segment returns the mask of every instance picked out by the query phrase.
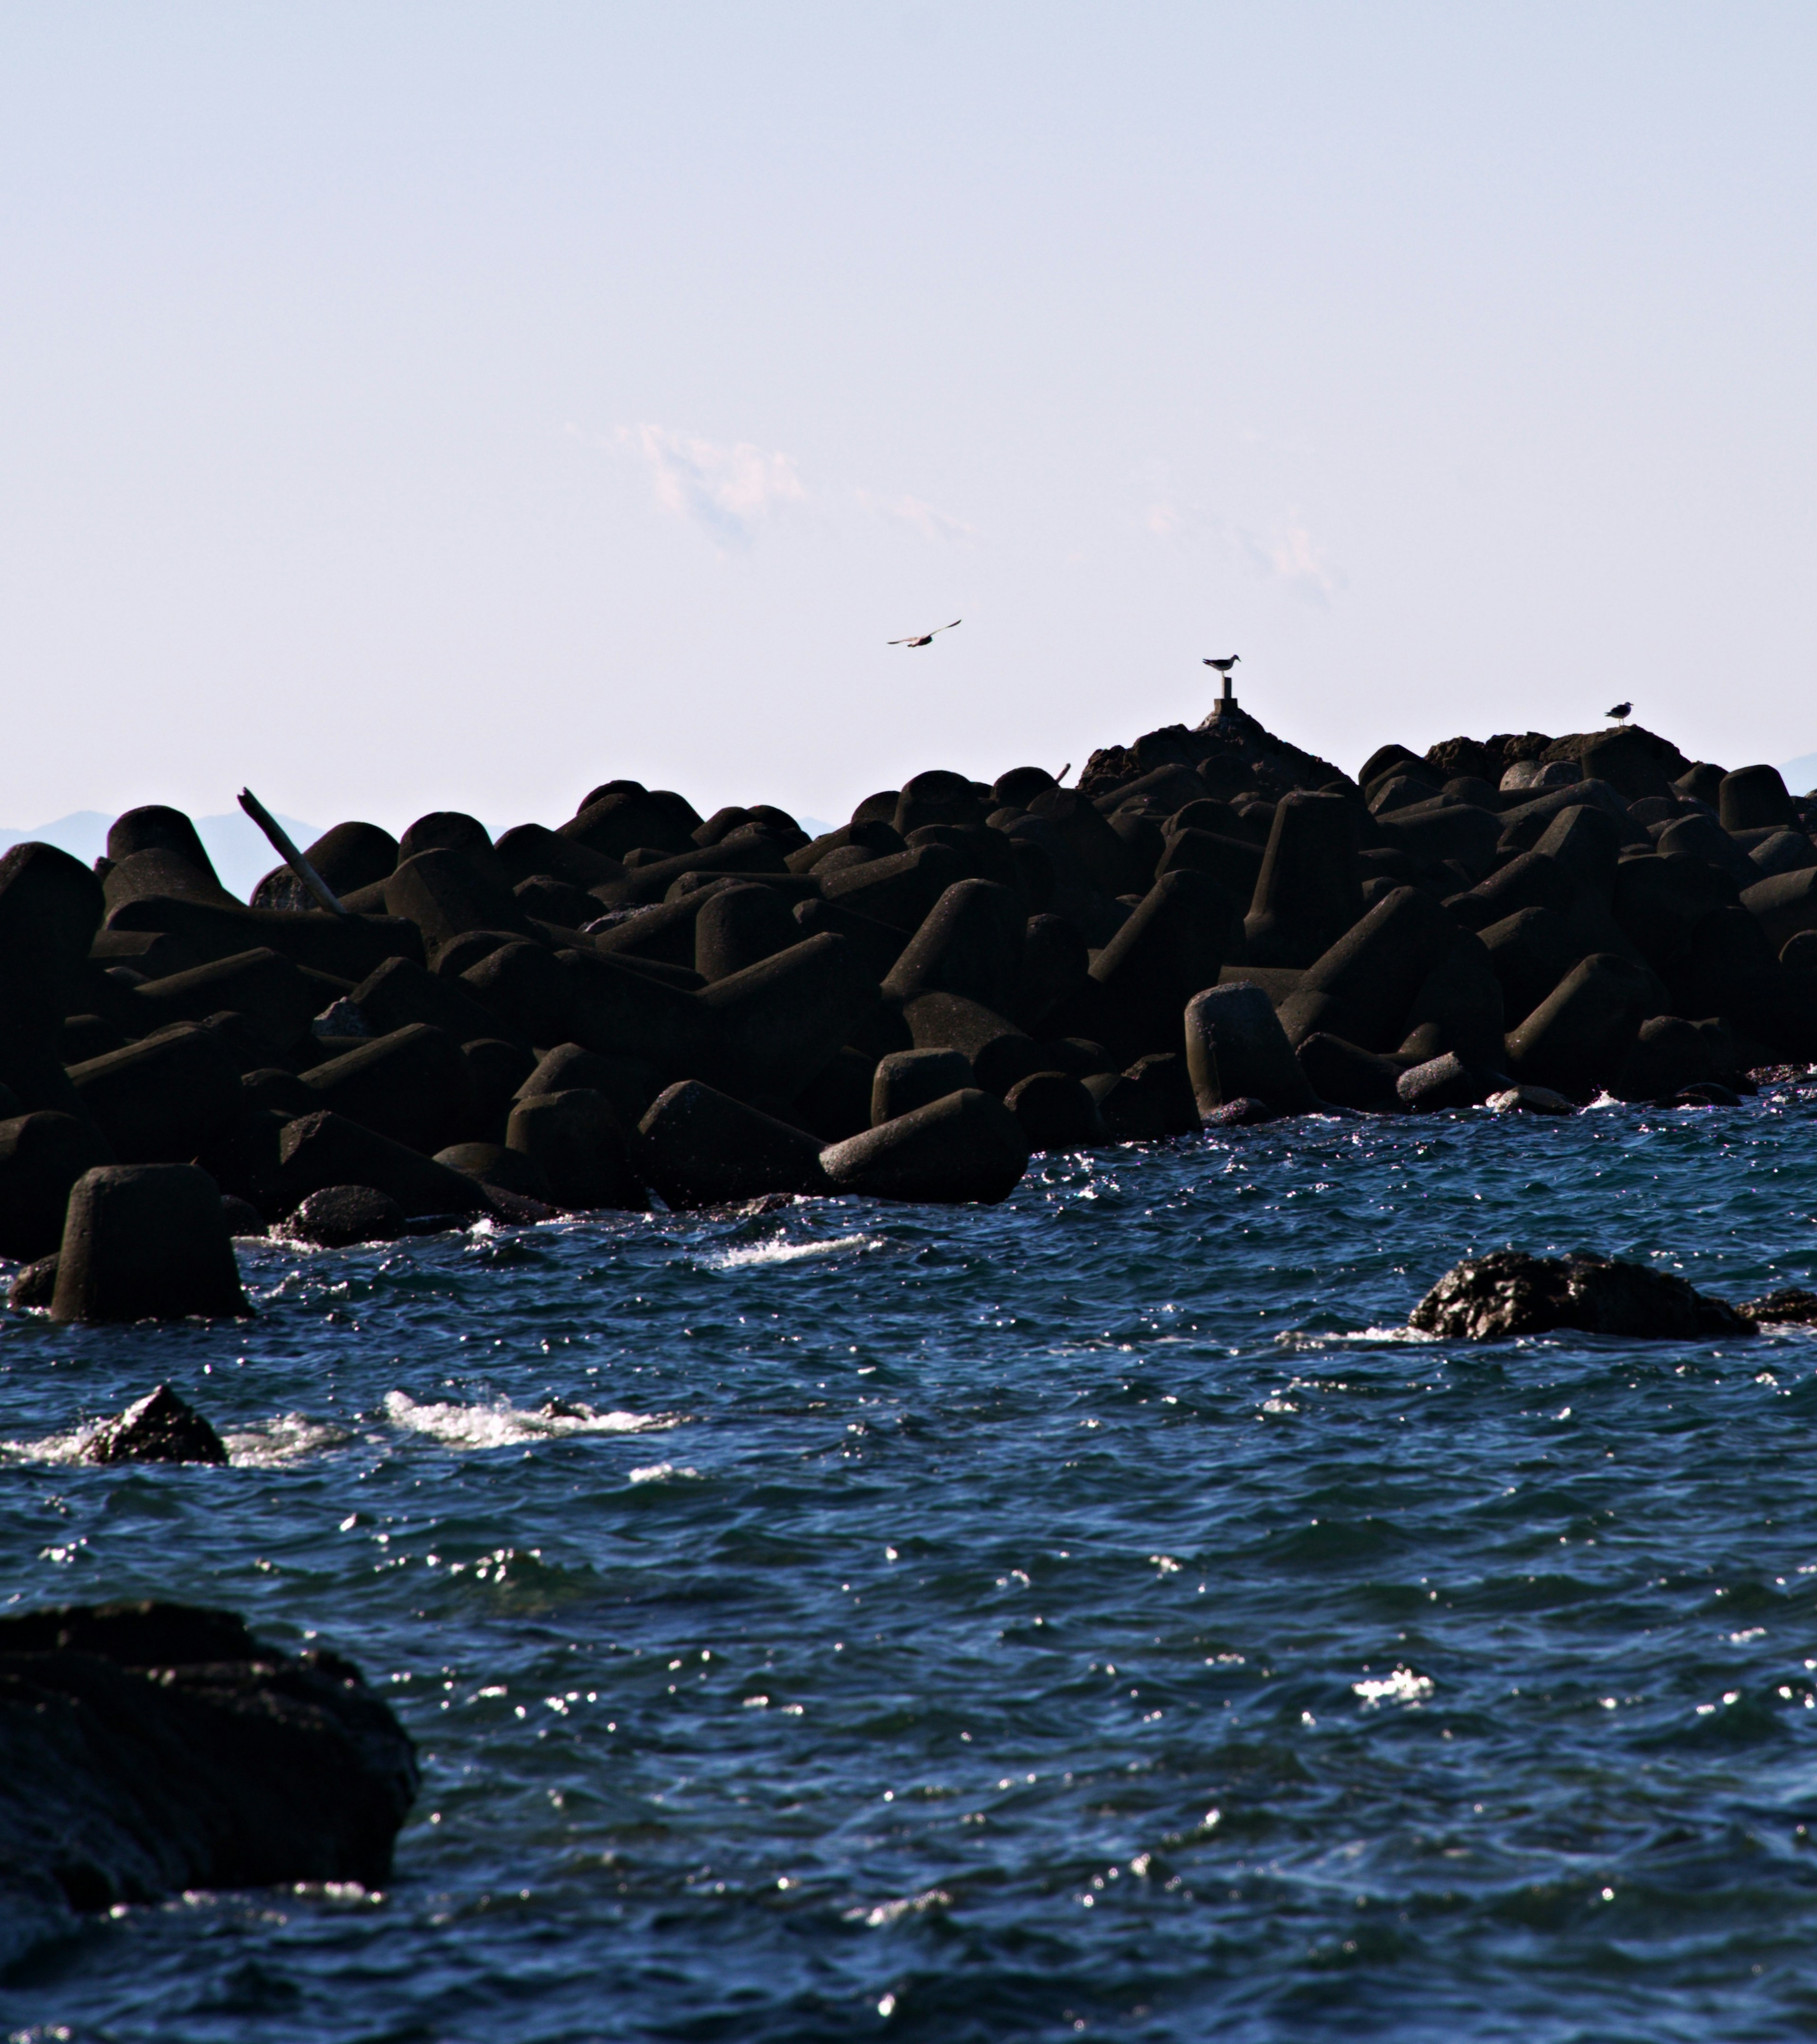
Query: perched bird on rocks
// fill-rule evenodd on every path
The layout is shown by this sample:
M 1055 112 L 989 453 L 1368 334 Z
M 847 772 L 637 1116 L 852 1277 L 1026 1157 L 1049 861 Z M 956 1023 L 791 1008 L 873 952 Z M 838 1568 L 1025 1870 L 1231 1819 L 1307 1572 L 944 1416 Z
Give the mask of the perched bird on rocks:
M 928 645 L 938 633 L 951 628 L 961 623 L 963 620 L 954 620 L 948 624 L 936 628 L 925 634 L 887 642 L 890 645 L 898 645 L 916 648 Z
M 1632 705 L 1631 701 L 1624 701 L 1615 705 L 1604 713 L 1606 716 L 1619 722 L 1625 722 L 1631 713 Z
M 1227 680 L 1232 667 L 1239 662 L 1240 656 L 1232 656 L 1223 659 L 1204 658 L 1202 663 L 1214 669 Z

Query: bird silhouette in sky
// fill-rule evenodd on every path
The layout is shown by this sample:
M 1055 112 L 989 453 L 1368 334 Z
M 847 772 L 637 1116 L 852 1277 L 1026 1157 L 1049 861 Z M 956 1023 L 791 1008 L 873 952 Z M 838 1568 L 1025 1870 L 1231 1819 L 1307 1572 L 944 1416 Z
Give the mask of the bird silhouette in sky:
M 1627 720 L 1633 706 L 1631 701 L 1623 701 L 1605 712 L 1606 716 L 1619 722 L 1624 723 Z
M 889 645 L 917 647 L 927 646 L 939 632 L 951 629 L 962 622 L 962 619 L 956 619 L 947 624 L 935 628 L 926 633 L 888 642 Z
M 1231 669 L 1239 662 L 1240 657 L 1233 655 L 1223 659 L 1204 658 L 1202 663 L 1214 669 L 1228 680 Z

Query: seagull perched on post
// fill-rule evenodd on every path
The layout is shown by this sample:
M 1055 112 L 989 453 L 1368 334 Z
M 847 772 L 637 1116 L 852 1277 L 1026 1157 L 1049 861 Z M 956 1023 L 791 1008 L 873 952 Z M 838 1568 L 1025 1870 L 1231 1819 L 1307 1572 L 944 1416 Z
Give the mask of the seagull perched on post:
M 1227 681 L 1230 676 L 1230 670 L 1239 663 L 1240 656 L 1233 656 L 1223 659 L 1204 658 L 1202 663 L 1216 670 Z
M 959 619 L 920 635 L 887 642 L 889 645 L 916 647 L 924 647 L 930 644 L 933 637 L 941 632 L 953 628 L 963 620 Z
M 1606 716 L 1620 723 L 1626 723 L 1630 715 L 1633 706 L 1631 701 L 1625 701 L 1615 705 L 1604 713 Z

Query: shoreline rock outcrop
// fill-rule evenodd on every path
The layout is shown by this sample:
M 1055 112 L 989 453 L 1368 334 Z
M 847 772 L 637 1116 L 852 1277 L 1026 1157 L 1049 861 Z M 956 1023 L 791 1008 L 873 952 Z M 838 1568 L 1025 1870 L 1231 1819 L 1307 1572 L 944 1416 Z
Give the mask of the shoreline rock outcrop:
M 1782 1293 L 1757 1303 L 1761 1313 L 1698 1292 L 1683 1278 L 1648 1266 L 1585 1253 L 1552 1259 L 1509 1249 L 1464 1261 L 1442 1276 L 1409 1314 L 1410 1327 L 1440 1338 L 1477 1341 L 1499 1340 L 1566 1329 L 1641 1340 L 1754 1336 L 1761 1317 L 1787 1321 L 1804 1317 L 1804 1294 Z
M 0 1966 L 117 1903 L 146 1903 L 188 1889 L 230 1889 L 304 1881 L 383 1882 L 390 1874 L 393 1842 L 417 1790 L 414 1744 L 352 1665 L 324 1649 L 292 1656 L 256 1639 L 232 1613 L 180 1604 L 151 1602 L 43 1608 L 0 1617 Z
M 230 1201 L 232 1229 L 290 1225 L 308 1201 L 364 1187 L 416 1228 L 443 1216 L 505 1220 L 803 1193 L 964 1201 L 1007 1197 L 1016 1155 L 1312 1112 L 1556 1112 L 1599 1096 L 1691 1108 L 1739 1098 L 1757 1068 L 1817 1062 L 1817 801 L 1792 794 L 1771 767 L 1697 763 L 1638 727 L 1554 738 L 1535 732 L 1377 750 L 1354 780 L 1227 704 L 1196 730 L 1177 724 L 1094 754 L 1074 788 L 1029 765 L 986 783 L 933 769 L 872 796 L 817 839 L 767 804 L 700 815 L 680 794 L 618 779 L 594 788 L 567 821 L 489 835 L 472 816 L 436 812 L 394 839 L 367 823 L 337 824 L 306 851 L 348 912 L 310 906 L 284 866 L 238 903 L 219 884 L 187 817 L 158 806 L 121 816 L 94 871 L 46 844 L 20 845 L 0 857 L 0 1254 L 29 1262 L 60 1252 L 55 1297 L 101 1297 L 64 1228 L 97 1174 L 190 1168 Z M 142 1278 L 134 1312 L 239 1310 L 199 1276 L 164 1300 Z M 189 1267 L 221 1264 L 198 1195 L 184 1194 Z M 394 1230 L 390 1208 L 296 1231 Z

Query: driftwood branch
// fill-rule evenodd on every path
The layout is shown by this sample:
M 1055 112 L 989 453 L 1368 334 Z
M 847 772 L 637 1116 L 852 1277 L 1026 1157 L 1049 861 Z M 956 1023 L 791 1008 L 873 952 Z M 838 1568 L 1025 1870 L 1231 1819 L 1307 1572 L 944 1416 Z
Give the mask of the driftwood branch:
M 332 914 L 345 916 L 350 913 L 332 889 L 312 866 L 275 818 L 248 789 L 243 789 L 236 799 L 244 812 L 255 822 L 303 886 Z

